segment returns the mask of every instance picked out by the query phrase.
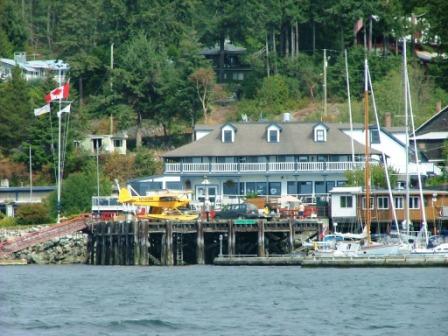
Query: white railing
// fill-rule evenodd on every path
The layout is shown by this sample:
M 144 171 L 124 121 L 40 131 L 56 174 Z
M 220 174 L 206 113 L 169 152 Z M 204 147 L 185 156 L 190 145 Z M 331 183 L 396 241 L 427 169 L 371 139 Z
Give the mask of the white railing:
M 269 164 L 269 171 L 295 171 L 295 162 L 272 162 L 270 163 Z
M 267 163 L 240 163 L 240 171 L 245 172 L 264 172 L 268 169 L 266 167 Z
M 298 162 L 297 165 L 297 171 L 324 171 L 325 169 L 325 162 Z
M 165 163 L 165 173 L 180 173 L 181 171 L 181 163 Z
M 211 172 L 238 172 L 238 163 L 212 163 L 211 166 Z
M 363 169 L 366 163 L 362 162 L 354 162 L 356 163 L 351 162 L 296 162 L 244 163 L 165 163 L 165 173 L 210 173 L 214 174 L 219 173 L 235 173 L 240 172 L 244 173 L 253 172 L 322 172 L 328 171 L 335 172 L 342 172 L 348 170 Z M 377 165 L 380 163 L 376 162 L 371 162 L 371 165 Z

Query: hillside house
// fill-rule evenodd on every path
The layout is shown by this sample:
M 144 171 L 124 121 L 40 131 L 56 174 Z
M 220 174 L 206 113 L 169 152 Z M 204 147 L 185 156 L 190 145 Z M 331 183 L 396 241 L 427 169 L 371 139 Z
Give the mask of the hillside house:
M 75 141 L 75 147 L 80 148 L 86 151 L 92 155 L 96 155 L 97 149 L 99 154 L 114 153 L 125 155 L 127 151 L 127 134 L 124 132 L 119 132 L 115 134 L 89 135 L 81 141 Z
M 247 74 L 250 69 L 248 65 L 244 64 L 242 57 L 246 52 L 246 49 L 242 47 L 238 47 L 226 40 L 224 44 L 223 59 L 224 63 L 221 69 L 219 60 L 220 56 L 220 48 L 218 44 L 211 48 L 205 48 L 200 53 L 206 58 L 211 61 L 213 67 L 217 75 L 218 82 L 234 82 L 243 81 L 247 76 Z
M 432 162 L 440 166 L 443 166 L 447 158 L 443 156 L 443 151 L 444 145 L 448 140 L 448 106 L 446 106 L 416 129 L 416 138 L 419 150 L 421 150 L 428 158 L 429 162 Z
M 14 54 L 14 59 L 0 58 L 0 81 L 11 77 L 11 72 L 13 68 L 17 66 L 21 69 L 23 76 L 27 81 L 39 79 L 44 79 L 49 76 L 53 77 L 57 83 L 60 79 L 62 83 L 66 81 L 68 72 L 70 69 L 69 65 L 61 60 L 27 60 L 26 52 L 19 52 Z

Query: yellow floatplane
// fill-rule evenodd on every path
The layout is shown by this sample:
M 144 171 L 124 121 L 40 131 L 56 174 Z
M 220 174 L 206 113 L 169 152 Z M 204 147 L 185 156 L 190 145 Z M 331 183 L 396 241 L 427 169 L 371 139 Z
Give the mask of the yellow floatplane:
M 192 221 L 198 219 L 198 214 L 180 209 L 188 209 L 190 201 L 185 193 L 166 190 L 162 190 L 146 196 L 134 195 L 126 188 L 119 188 L 119 196 L 118 201 L 125 205 L 129 205 L 134 207 L 137 218 L 142 219 L 162 220 L 183 221 Z

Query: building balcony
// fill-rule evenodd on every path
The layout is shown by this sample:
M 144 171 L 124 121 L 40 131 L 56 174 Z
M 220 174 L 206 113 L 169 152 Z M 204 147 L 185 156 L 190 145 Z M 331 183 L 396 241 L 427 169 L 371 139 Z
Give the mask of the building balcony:
M 350 162 L 274 162 L 252 163 L 165 163 L 164 174 L 182 174 L 195 175 L 208 174 L 206 175 L 233 174 L 274 173 L 302 173 L 342 172 L 349 170 L 364 169 L 365 162 Z M 378 165 L 378 161 L 372 161 L 371 165 Z

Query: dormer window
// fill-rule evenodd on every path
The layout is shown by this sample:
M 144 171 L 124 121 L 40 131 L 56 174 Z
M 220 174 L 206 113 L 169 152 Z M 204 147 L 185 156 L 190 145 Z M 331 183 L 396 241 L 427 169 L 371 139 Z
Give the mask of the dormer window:
M 314 126 L 314 141 L 317 142 L 326 142 L 327 140 L 327 135 L 328 127 L 322 123 L 320 123 Z
M 271 142 L 278 142 L 279 137 L 278 136 L 278 130 L 270 130 L 269 133 L 268 141 Z
M 236 129 L 233 125 L 229 124 L 225 124 L 227 125 L 222 126 L 221 131 L 221 141 L 224 143 L 232 143 L 235 141 L 235 137 Z
M 280 142 L 280 133 L 282 130 L 282 129 L 279 125 L 275 124 L 270 124 L 266 129 L 266 136 L 267 142 L 272 143 L 276 143 Z
M 325 135 L 324 130 L 320 129 L 316 130 L 316 142 L 324 142 L 325 140 Z
M 232 141 L 232 133 L 234 133 L 230 130 L 224 130 L 223 133 L 223 138 L 225 143 L 231 143 Z

